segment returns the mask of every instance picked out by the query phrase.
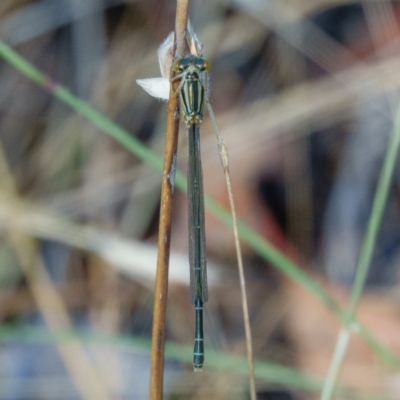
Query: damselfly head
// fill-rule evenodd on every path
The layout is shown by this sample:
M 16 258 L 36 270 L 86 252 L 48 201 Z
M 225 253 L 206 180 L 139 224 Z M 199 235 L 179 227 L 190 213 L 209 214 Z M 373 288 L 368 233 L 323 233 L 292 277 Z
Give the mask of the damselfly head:
M 175 72 L 181 73 L 189 69 L 193 69 L 200 72 L 207 71 L 211 70 L 210 69 L 210 64 L 208 60 L 201 57 L 191 56 L 183 58 L 179 58 L 175 60 L 172 67 Z

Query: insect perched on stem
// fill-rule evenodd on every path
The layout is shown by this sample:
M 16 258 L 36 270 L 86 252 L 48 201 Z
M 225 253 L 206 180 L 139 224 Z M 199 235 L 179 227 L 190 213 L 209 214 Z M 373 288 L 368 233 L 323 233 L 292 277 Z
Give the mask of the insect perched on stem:
M 200 144 L 200 125 L 203 120 L 203 109 L 208 100 L 208 73 L 210 66 L 209 61 L 202 57 L 202 45 L 189 24 L 187 35 L 191 55 L 172 60 L 172 52 L 174 35 L 170 34 L 158 50 L 160 66 L 163 77 L 141 80 L 137 82 L 152 96 L 168 100 L 170 84 L 168 77 L 171 68 L 177 74 L 172 78 L 172 82 L 180 80 L 176 93 L 180 100 L 182 118 L 187 127 L 189 153 L 187 178 L 188 182 L 189 259 L 190 269 L 190 298 L 195 307 L 195 333 L 193 359 L 194 371 L 201 371 L 204 363 L 203 309 L 203 304 L 208 300 L 207 271 L 204 207 L 204 196 Z
M 188 181 L 189 248 L 190 278 L 190 300 L 195 306 L 196 320 L 193 359 L 193 364 L 195 371 L 202 369 L 204 361 L 203 312 L 203 305 L 208 299 L 206 264 L 206 251 L 203 183 L 200 146 L 200 125 L 203 119 L 203 110 L 205 93 L 204 82 L 204 73 L 208 72 L 210 68 L 209 61 L 200 57 L 191 56 L 183 58 L 177 58 L 173 64 L 173 70 L 178 73 L 172 80 L 180 80 L 177 92 L 180 98 L 183 119 L 187 127 L 189 148 L 188 169 L 187 177 Z
M 196 322 L 193 360 L 194 370 L 201 371 L 204 361 L 203 326 L 203 304 L 208 300 L 204 219 L 204 200 L 201 161 L 200 154 L 200 125 L 203 119 L 203 109 L 205 104 L 207 109 L 217 137 L 220 156 L 225 176 L 233 222 L 233 228 L 241 287 L 241 291 L 250 375 L 251 398 L 255 399 L 255 383 L 252 353 L 251 333 L 249 320 L 242 258 L 231 182 L 229 172 L 229 166 L 227 149 L 219 131 L 209 99 L 208 72 L 211 64 L 203 57 L 203 47 L 192 27 L 188 21 L 186 36 L 191 56 L 181 57 L 174 60 L 173 50 L 174 46 L 174 33 L 170 34 L 158 49 L 159 61 L 162 77 L 137 80 L 138 84 L 152 96 L 165 100 L 169 100 L 170 86 L 169 76 L 171 68 L 176 74 L 172 81 L 180 80 L 176 93 L 180 99 L 183 120 L 187 127 L 189 147 L 188 178 L 189 237 L 190 286 L 191 300 L 195 305 L 196 313 Z

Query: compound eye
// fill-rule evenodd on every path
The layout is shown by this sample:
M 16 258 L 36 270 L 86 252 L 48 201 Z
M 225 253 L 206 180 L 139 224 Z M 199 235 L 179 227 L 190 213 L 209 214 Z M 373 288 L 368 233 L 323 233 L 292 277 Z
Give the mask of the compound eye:
M 182 71 L 181 67 L 180 63 L 181 65 L 182 58 L 177 58 L 173 63 L 172 67 L 173 71 L 177 72 L 181 72 Z
M 195 63 L 195 67 L 200 71 L 209 71 L 210 67 L 210 65 L 209 61 L 203 58 L 197 57 L 195 58 L 194 59 Z

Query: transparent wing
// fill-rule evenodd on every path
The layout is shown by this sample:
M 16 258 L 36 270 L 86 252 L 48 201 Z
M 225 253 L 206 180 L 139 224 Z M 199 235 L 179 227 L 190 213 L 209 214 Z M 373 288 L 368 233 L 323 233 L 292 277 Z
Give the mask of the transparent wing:
M 150 78 L 148 79 L 139 79 L 135 82 L 140 86 L 148 93 L 152 96 L 164 100 L 168 100 L 169 98 L 170 87 L 170 83 L 169 79 L 165 78 Z
M 170 72 L 173 60 L 174 60 L 173 48 L 174 44 L 174 32 L 171 32 L 159 47 L 157 52 L 158 56 L 159 66 L 160 66 L 161 76 L 168 79 L 170 78 Z
M 196 56 L 199 57 L 203 57 L 203 45 L 199 39 L 193 28 L 189 19 L 188 21 L 187 28 L 186 36 L 190 51 L 191 54 Z

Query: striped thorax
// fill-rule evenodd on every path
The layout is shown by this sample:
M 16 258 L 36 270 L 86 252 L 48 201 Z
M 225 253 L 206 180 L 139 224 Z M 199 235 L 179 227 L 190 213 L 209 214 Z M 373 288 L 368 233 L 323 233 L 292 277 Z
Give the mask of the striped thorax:
M 176 59 L 173 65 L 173 70 L 179 74 L 172 80 L 180 79 L 181 81 L 178 90 L 182 111 L 183 119 L 187 126 L 201 123 L 203 119 L 203 111 L 205 90 L 202 83 L 201 77 L 202 73 L 209 71 L 210 67 L 208 60 L 198 57 L 190 56 L 188 57 Z

